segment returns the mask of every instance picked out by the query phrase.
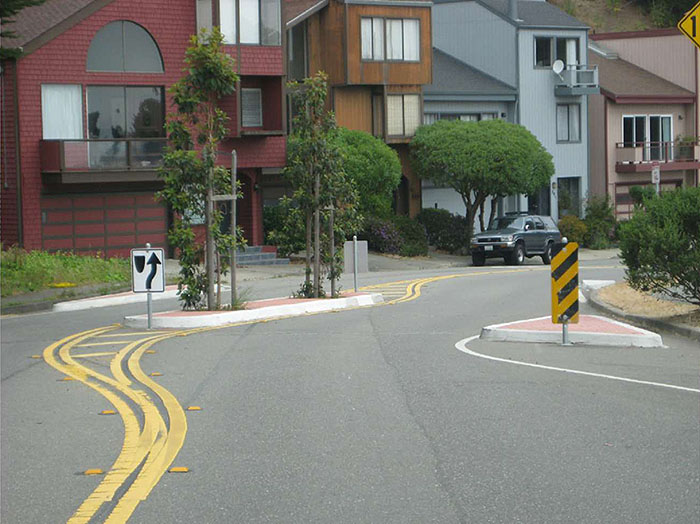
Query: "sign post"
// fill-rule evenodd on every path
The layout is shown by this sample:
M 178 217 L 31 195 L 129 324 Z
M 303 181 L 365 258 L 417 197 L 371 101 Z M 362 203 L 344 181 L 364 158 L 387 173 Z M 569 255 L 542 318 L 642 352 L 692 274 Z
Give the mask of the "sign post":
M 148 322 L 147 327 L 151 330 L 152 320 L 152 292 L 161 293 L 165 291 L 165 265 L 164 250 L 161 248 L 151 248 L 151 244 L 147 243 L 145 249 L 141 248 L 135 248 L 131 250 L 132 292 L 137 293 L 147 293 L 147 310 Z
M 652 178 L 652 182 L 655 186 L 657 197 L 660 192 L 660 164 L 657 160 L 652 163 L 652 172 L 651 170 Z
M 557 324 L 562 324 L 563 345 L 570 345 L 568 330 L 568 323 L 578 323 L 579 316 L 578 262 L 578 243 L 571 242 L 566 244 L 558 243 L 553 247 L 551 265 L 551 289 L 552 323 Z

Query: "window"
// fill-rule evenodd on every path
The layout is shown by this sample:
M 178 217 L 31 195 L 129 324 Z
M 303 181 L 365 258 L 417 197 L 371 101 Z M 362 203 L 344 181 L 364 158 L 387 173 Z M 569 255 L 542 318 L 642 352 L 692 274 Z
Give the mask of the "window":
M 642 115 L 643 116 L 623 116 L 623 139 L 624 147 L 641 147 L 646 140 L 646 116 Z
M 557 104 L 556 124 L 557 142 L 580 142 L 580 104 Z
M 280 0 L 219 0 L 219 21 L 226 43 L 230 44 L 281 45 L 281 7 Z M 236 37 L 236 23 L 237 15 L 240 20 L 240 41 Z
M 288 35 L 287 48 L 289 57 L 288 78 L 291 80 L 301 80 L 307 76 L 306 51 L 306 23 L 300 23 L 288 31 Z
M 211 30 L 213 25 L 212 8 L 212 0 L 196 0 L 196 13 L 197 29 L 198 33 L 202 29 Z M 222 32 L 223 34 L 223 28 L 221 28 Z
M 87 71 L 123 72 L 148 72 L 163 73 L 163 65 L 161 55 L 156 43 L 146 30 L 133 22 L 125 21 L 118 21 L 107 24 L 97 32 L 90 45 L 87 58 Z
M 672 115 L 624 115 L 623 120 L 623 141 L 624 147 L 643 147 L 643 160 L 669 160 L 673 158 L 672 143 Z
M 399 61 L 420 61 L 420 25 L 418 19 L 394 19 L 372 18 L 361 18 L 361 55 L 363 60 L 371 60 L 380 61 L 385 59 Z
M 535 37 L 535 67 L 550 67 L 552 64 L 552 37 Z
M 497 119 L 498 117 L 497 113 L 426 113 L 424 116 L 424 124 L 430 124 L 440 120 L 448 120 L 477 121 Z
M 83 139 L 83 132 L 82 89 L 80 85 L 69 85 L 43 84 L 41 87 L 43 139 Z
M 241 101 L 242 123 L 242 127 L 260 127 L 263 125 L 262 118 L 262 93 L 260 88 L 243 88 L 241 91 Z
M 565 65 L 571 65 L 578 64 L 580 59 L 579 42 L 579 38 L 547 37 L 535 37 L 535 67 L 540 68 L 550 68 L 555 60 L 562 60 Z
M 88 86 L 87 91 L 88 121 L 88 138 L 101 140 L 89 143 L 89 164 L 91 168 L 112 169 L 120 169 L 137 162 L 145 166 L 150 166 L 159 161 L 162 151 L 162 143 L 157 141 L 133 140 L 128 148 L 124 138 L 141 139 L 164 137 L 164 91 L 162 87 L 140 86 Z
M 421 122 L 420 109 L 420 95 L 387 95 L 387 124 L 389 136 L 413 136 Z

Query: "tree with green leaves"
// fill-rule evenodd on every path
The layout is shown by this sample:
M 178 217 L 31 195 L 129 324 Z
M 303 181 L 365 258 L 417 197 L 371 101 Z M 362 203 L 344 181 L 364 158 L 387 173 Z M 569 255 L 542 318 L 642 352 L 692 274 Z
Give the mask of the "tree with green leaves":
M 345 174 L 342 154 L 337 140 L 337 129 L 334 114 L 325 108 L 327 93 L 327 74 L 320 72 L 313 77 L 288 84 L 297 116 L 293 120 L 293 130 L 288 140 L 287 151 L 287 165 L 283 174 L 293 189 L 292 199 L 283 199 L 281 205 L 286 206 L 288 219 L 283 229 L 275 237 L 294 236 L 299 229 L 305 232 L 306 257 L 305 278 L 301 291 L 301 295 L 318 297 L 324 294 L 321 284 L 324 258 L 330 266 L 333 259 L 333 270 L 328 272 L 332 283 L 341 276 L 336 263 L 343 256 L 338 252 L 331 258 L 329 246 L 326 257 L 321 243 L 335 246 L 359 226 L 356 206 L 357 195 L 354 185 Z M 333 235 L 328 231 L 328 239 L 321 230 L 321 218 L 330 218 L 331 212 L 333 216 Z
M 340 127 L 337 132 L 338 145 L 343 155 L 345 172 L 350 179 L 354 181 L 358 194 L 358 211 L 365 218 L 369 217 L 388 218 L 393 214 L 392 208 L 393 194 L 401 180 L 401 165 L 397 152 L 380 139 L 362 131 L 352 130 Z
M 419 127 L 410 145 L 412 164 L 419 177 L 430 180 L 438 186 L 452 188 L 460 195 L 465 205 L 469 238 L 465 239 L 468 246 L 473 229 L 474 220 L 479 209 L 489 197 L 496 198 L 514 194 L 532 194 L 548 183 L 554 172 L 552 158 L 535 136 L 522 126 L 499 120 L 472 122 L 439 120 L 433 124 Z
M 173 211 L 174 219 L 169 235 L 170 243 L 178 249 L 181 268 L 178 284 L 179 296 L 185 309 L 202 308 L 205 295 L 208 309 L 213 309 L 217 306 L 214 295 L 214 259 L 217 253 L 225 255 L 235 244 L 234 235 L 221 232 L 222 212 L 212 202 L 212 194 L 232 194 L 229 170 L 217 164 L 219 143 L 227 134 L 226 124 L 229 118 L 218 106 L 221 97 L 234 93 L 239 78 L 235 71 L 233 59 L 222 50 L 223 36 L 216 26 L 210 33 L 205 30 L 191 37 L 191 44 L 185 54 L 184 76 L 169 89 L 177 111 L 168 115 L 166 126 L 169 144 L 159 173 L 166 187 L 158 194 L 167 202 Z M 194 219 L 205 215 L 206 229 L 206 258 L 202 246 L 196 243 L 192 224 Z M 206 272 L 200 267 L 203 257 L 206 261 Z M 241 235 L 240 229 L 235 236 Z
M 13 17 L 25 8 L 43 4 L 46 0 L 3 0 L 0 4 L 0 38 L 5 39 L 17 38 L 17 34 L 9 28 L 14 22 Z M 0 60 L 19 57 L 22 51 L 18 48 L 7 47 L 7 42 L 3 42 L 4 46 L 0 47 Z
M 653 193 L 647 194 L 629 221 L 620 224 L 620 242 L 621 256 L 626 266 L 626 278 L 631 287 L 646 292 L 661 293 L 700 306 L 700 188 L 686 188 L 662 192 L 658 197 Z

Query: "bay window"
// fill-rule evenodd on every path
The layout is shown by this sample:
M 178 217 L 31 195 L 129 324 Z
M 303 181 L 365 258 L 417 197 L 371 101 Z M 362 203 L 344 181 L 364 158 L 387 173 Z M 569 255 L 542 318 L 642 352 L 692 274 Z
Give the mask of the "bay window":
M 280 0 L 219 0 L 219 23 L 226 44 L 274 45 L 281 45 L 281 5 Z M 236 34 L 237 20 L 240 34 Z
M 420 24 L 418 19 L 387 19 L 374 17 L 372 18 L 361 18 L 361 56 L 363 60 L 380 61 L 384 60 L 401 61 L 420 61 Z
M 413 136 L 421 122 L 420 99 L 420 95 L 406 94 L 408 95 L 387 95 L 387 132 L 389 136 Z

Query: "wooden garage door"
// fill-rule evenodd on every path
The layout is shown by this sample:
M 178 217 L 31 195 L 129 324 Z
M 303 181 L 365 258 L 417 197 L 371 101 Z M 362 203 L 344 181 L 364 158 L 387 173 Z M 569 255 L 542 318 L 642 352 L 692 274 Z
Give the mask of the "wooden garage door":
M 42 248 L 49 251 L 68 250 L 80 253 L 98 253 L 111 257 L 116 256 L 127 257 L 131 248 L 142 246 L 149 242 L 155 247 L 166 247 L 167 215 L 164 205 L 154 200 L 154 193 L 143 193 L 95 194 L 50 196 L 42 197 Z

